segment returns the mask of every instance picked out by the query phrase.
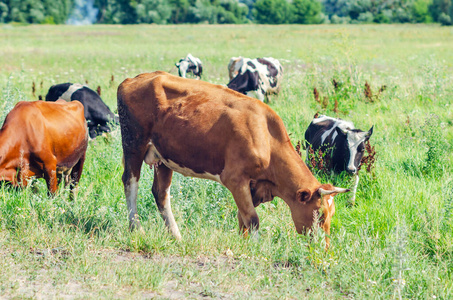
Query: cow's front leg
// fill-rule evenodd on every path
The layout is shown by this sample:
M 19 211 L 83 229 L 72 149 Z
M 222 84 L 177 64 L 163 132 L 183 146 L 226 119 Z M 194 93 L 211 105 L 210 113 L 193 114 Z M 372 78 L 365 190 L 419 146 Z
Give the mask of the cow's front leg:
M 234 181 L 229 182 L 224 182 L 225 185 L 231 192 L 238 208 L 238 216 L 239 226 L 244 235 L 247 236 L 249 232 L 254 233 L 258 230 L 259 226 L 259 219 L 254 206 L 250 190 L 250 181 L 245 180 L 239 181 Z
M 243 219 L 239 210 L 238 209 L 237 215 L 239 227 L 239 233 L 245 237 L 248 237 L 249 230 L 247 228 L 244 223 Z
M 178 227 L 173 215 L 171 207 L 171 202 L 170 189 L 173 171 L 164 165 L 160 164 L 155 166 L 154 173 L 154 180 L 152 188 L 152 192 L 154 196 L 156 203 L 161 215 L 165 222 L 166 226 L 171 233 L 177 240 L 181 240 L 181 235 Z
M 48 188 L 48 192 L 52 197 L 56 194 L 58 187 L 58 181 L 56 169 L 56 160 L 57 159 L 46 162 L 44 166 L 44 178 L 46 182 Z
M 351 189 L 351 194 L 350 203 L 355 206 L 356 194 L 359 181 L 359 177 L 357 172 L 356 174 L 353 175 L 353 179 L 354 181 L 353 185 Z

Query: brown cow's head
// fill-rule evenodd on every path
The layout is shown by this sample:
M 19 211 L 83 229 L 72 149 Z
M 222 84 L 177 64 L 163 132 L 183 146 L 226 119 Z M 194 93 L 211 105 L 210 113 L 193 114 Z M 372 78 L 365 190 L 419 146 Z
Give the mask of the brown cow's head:
M 316 212 L 320 214 L 320 225 L 328 236 L 330 232 L 331 217 L 335 214 L 335 207 L 334 196 L 339 193 L 344 193 L 349 192 L 349 189 L 339 188 L 329 184 L 323 184 L 315 190 L 313 192 L 308 189 L 301 189 L 296 192 L 296 200 L 291 208 L 292 216 L 297 232 L 301 234 L 312 228 Z M 326 237 L 326 245 L 329 246 L 329 237 Z

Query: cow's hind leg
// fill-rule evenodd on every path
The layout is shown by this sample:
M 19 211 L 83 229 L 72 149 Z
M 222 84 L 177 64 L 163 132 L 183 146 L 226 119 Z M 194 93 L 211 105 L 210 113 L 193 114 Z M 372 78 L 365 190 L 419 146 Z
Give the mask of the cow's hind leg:
M 75 198 L 77 190 L 77 187 L 82 174 L 84 162 L 86 157 L 86 154 L 84 153 L 77 163 L 72 169 L 69 178 L 69 185 L 70 193 L 69 198 L 72 202 Z M 67 182 L 64 183 L 67 184 Z
M 155 167 L 154 172 L 154 180 L 152 188 L 152 192 L 154 196 L 157 206 L 165 222 L 166 226 L 171 233 L 177 240 L 181 240 L 181 235 L 178 227 L 171 209 L 170 190 L 171 183 L 173 171 L 164 165 L 162 164 Z
M 138 184 L 140 177 L 141 167 L 143 160 L 143 155 L 134 155 L 130 154 L 128 155 L 124 155 L 124 171 L 122 177 L 126 199 L 127 205 L 129 222 L 129 226 L 130 230 L 138 229 L 141 228 L 139 217 L 137 211 L 137 206 Z

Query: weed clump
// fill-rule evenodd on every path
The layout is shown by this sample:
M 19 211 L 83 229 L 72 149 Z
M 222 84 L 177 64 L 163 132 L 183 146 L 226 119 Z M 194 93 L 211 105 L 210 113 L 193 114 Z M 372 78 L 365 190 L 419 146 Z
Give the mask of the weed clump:
M 379 90 L 377 94 L 375 94 L 372 92 L 370 84 L 366 81 L 365 83 L 364 90 L 365 97 L 367 102 L 373 103 L 378 101 L 380 96 L 386 89 L 387 88 L 386 85 L 382 85 Z
M 321 103 L 320 100 L 320 96 L 318 91 L 316 87 L 313 89 L 313 91 L 314 97 L 316 102 Z
M 343 82 L 334 78 L 331 81 L 333 87 L 333 91 L 328 91 L 321 93 L 318 87 L 313 87 L 313 93 L 315 102 L 318 103 L 323 111 L 331 111 L 337 114 L 342 113 L 347 114 L 349 110 L 355 107 L 355 101 L 364 99 L 358 94 L 361 88 L 352 82 L 350 78 L 346 78 Z M 386 85 L 381 86 L 376 94 L 372 92 L 371 85 L 367 82 L 365 82 L 364 92 L 365 96 L 365 102 L 370 103 L 374 103 L 378 101 L 380 96 L 387 89 Z
M 422 128 L 422 132 L 424 139 L 423 141 L 427 149 L 424 165 L 422 166 L 422 170 L 425 175 L 432 175 L 436 174 L 436 176 L 443 174 L 444 166 L 446 162 L 446 153 L 450 150 L 450 145 L 448 144 L 443 136 L 443 127 L 437 115 L 431 114 L 426 120 Z
M 313 170 L 314 169 L 326 174 L 332 168 L 330 156 L 326 155 L 327 151 L 323 153 L 320 148 L 316 151 L 310 146 L 308 146 L 308 158 L 307 156 L 308 167 Z M 295 150 L 302 159 L 301 147 L 301 143 L 300 139 L 297 143 Z
M 375 147 L 371 145 L 369 139 L 365 144 L 366 154 L 362 157 L 360 165 L 358 167 L 358 171 L 360 171 L 363 165 L 364 167 L 365 165 L 367 173 L 371 173 L 374 169 L 375 167 L 376 157 L 377 159 L 376 154 Z
M 33 97 L 36 97 L 36 93 L 35 95 L 36 91 L 36 86 L 34 80 L 32 83 L 32 93 Z
M 330 156 L 326 155 L 327 151 L 323 153 L 320 149 L 316 150 L 316 152 L 313 148 L 309 147 L 308 150 L 308 158 L 309 166 L 311 169 L 315 169 L 325 174 L 330 170 L 332 169 L 332 165 Z

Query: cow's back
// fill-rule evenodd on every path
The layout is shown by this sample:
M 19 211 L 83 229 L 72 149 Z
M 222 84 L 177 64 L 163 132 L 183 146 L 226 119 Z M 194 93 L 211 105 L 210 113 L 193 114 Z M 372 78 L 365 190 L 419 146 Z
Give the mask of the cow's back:
M 58 100 L 69 88 L 69 87 L 74 84 L 71 83 L 64 83 L 60 84 L 54 85 L 50 87 L 45 99 L 48 101 L 54 102 Z M 65 99 L 66 101 L 70 101 L 70 99 Z
M 334 141 L 337 135 L 336 128 L 338 128 L 344 131 L 354 129 L 353 123 L 341 119 L 337 119 L 322 115 L 318 117 L 314 118 L 307 129 L 305 133 L 305 140 L 315 149 L 319 148 L 324 144 L 331 145 Z
M 221 86 L 189 79 L 184 79 L 162 72 L 156 72 L 140 75 L 132 79 L 126 79 L 118 88 L 118 106 L 124 147 L 134 147 L 134 141 L 144 138 L 152 141 L 160 154 L 180 165 L 189 168 L 197 173 L 208 172 L 212 174 L 220 174 L 229 159 L 244 159 L 245 168 L 255 164 L 265 164 L 269 162 L 273 143 L 280 143 L 289 140 L 281 120 L 266 104 Z
M 274 77 L 281 76 L 283 70 L 281 65 L 278 60 L 275 59 L 270 57 L 266 57 L 264 58 L 257 58 L 257 61 L 263 65 L 264 65 L 267 67 L 269 74 L 269 76 Z
M 67 102 L 63 100 L 59 100 L 55 102 L 38 101 L 32 102 L 23 101 L 18 103 L 8 115 L 5 121 L 2 131 L 9 130 L 11 139 L 14 136 L 18 144 L 19 142 L 22 150 L 32 153 L 39 153 L 46 149 L 50 150 L 56 156 L 59 161 L 69 161 L 74 154 L 74 149 L 81 148 L 86 148 L 87 132 L 83 106 L 79 101 Z
M 326 140 L 327 136 L 332 134 L 332 132 L 334 129 L 335 122 L 333 120 L 327 119 L 320 122 L 316 122 L 312 121 L 307 129 L 305 133 L 305 139 L 310 145 L 311 146 L 316 149 L 320 147 L 324 142 Z

